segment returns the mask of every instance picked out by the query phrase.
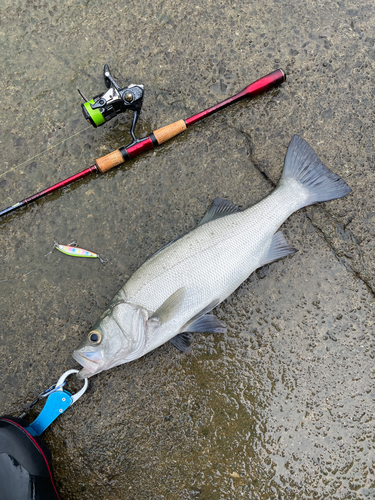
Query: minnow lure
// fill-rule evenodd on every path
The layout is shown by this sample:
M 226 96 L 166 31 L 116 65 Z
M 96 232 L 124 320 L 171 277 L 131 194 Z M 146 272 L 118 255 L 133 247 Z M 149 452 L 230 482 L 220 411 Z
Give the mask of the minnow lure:
M 98 258 L 103 265 L 109 261 L 107 260 L 103 260 L 99 254 L 90 251 L 82 248 L 76 247 L 77 243 L 74 241 L 67 245 L 58 244 L 55 240 L 54 247 L 61 252 L 68 255 L 77 257 Z

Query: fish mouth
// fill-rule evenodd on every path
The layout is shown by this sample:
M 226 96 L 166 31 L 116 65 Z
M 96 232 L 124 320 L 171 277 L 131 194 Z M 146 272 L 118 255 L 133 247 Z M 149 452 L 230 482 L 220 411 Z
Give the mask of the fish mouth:
M 97 352 L 90 352 L 83 354 L 77 351 L 74 351 L 72 357 L 84 368 L 76 375 L 80 378 L 88 378 L 102 370 L 101 366 L 103 365 L 104 360 L 101 351 Z

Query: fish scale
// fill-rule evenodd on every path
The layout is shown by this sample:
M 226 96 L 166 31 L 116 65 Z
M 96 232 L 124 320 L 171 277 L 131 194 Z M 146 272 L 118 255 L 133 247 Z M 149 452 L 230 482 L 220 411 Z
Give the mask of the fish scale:
M 345 196 L 351 191 L 348 184 L 322 164 L 314 151 L 301 137 L 294 136 L 287 150 L 282 177 L 276 189 L 257 204 L 243 211 L 227 200 L 215 199 L 199 226 L 184 236 L 167 245 L 151 257 L 137 270 L 111 302 L 109 308 L 94 326 L 88 337 L 72 356 L 84 367 L 80 373 L 80 377 L 87 377 L 114 366 L 134 360 L 168 341 L 183 351 L 188 351 L 190 340 L 186 333 L 197 331 L 222 332 L 225 328 L 210 311 L 237 289 L 240 284 L 257 268 L 291 254 L 297 250 L 288 245 L 281 232 L 276 232 L 283 222 L 294 212 L 304 206 Z M 94 332 L 93 340 L 89 339 Z

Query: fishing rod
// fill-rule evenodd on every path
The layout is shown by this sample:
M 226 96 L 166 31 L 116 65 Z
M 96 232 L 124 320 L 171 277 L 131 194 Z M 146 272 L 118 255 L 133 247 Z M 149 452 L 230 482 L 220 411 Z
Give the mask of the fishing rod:
M 134 130 L 141 111 L 144 93 L 144 86 L 132 84 L 122 90 L 111 74 L 107 64 L 104 69 L 104 78 L 108 91 L 96 96 L 89 101 L 79 89 L 78 91 L 85 101 L 82 107 L 85 118 L 95 127 L 100 126 L 119 114 L 127 110 L 133 110 L 133 119 L 130 131 L 133 141 L 125 147 L 120 148 L 100 158 L 96 159 L 95 164 L 78 173 L 39 192 L 1 211 L 0 217 L 10 213 L 40 198 L 83 178 L 92 173 L 104 173 L 112 168 L 132 159 L 144 152 L 160 145 L 181 133 L 197 122 L 246 97 L 251 98 L 261 94 L 277 86 L 286 80 L 286 75 L 284 69 L 278 69 L 252 83 L 237 94 L 217 104 L 186 119 L 182 119 L 154 131 L 144 138 L 138 139 L 135 135 Z

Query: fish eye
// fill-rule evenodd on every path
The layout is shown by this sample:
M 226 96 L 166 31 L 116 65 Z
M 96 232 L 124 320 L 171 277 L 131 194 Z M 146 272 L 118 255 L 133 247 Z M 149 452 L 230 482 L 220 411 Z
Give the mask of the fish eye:
M 102 338 L 101 333 L 101 332 L 97 330 L 92 330 L 88 335 L 89 342 L 94 345 L 96 345 L 100 343 Z

